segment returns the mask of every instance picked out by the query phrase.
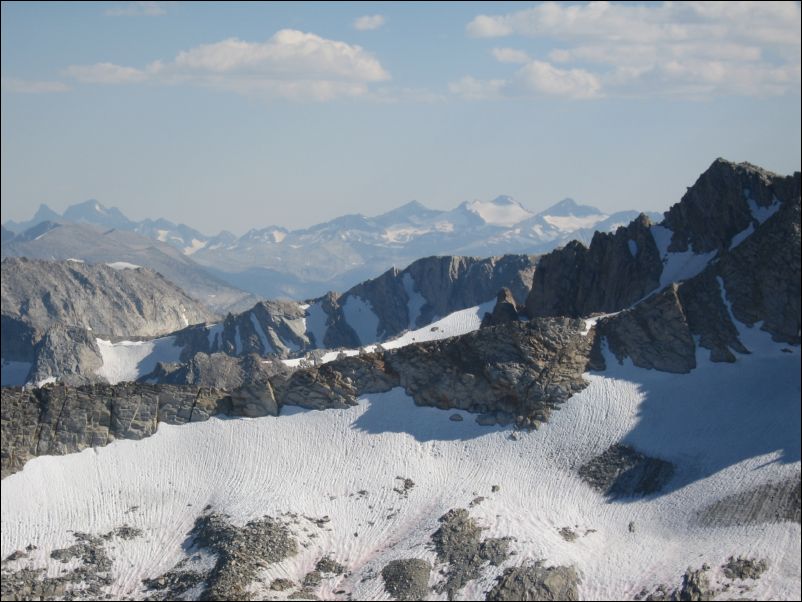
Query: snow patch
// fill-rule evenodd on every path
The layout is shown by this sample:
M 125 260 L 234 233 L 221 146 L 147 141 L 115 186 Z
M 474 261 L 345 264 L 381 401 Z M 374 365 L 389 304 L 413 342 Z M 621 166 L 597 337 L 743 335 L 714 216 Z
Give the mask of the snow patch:
M 206 245 L 208 241 L 203 241 L 196 239 L 192 239 L 191 244 L 183 248 L 182 251 L 185 255 L 191 255 L 198 251 L 198 250 L 203 249 Z
M 343 307 L 343 312 L 347 322 L 356 333 L 359 339 L 361 344 L 365 344 L 372 343 L 377 340 L 379 320 L 369 303 L 360 297 L 355 295 L 349 295 Z
M 780 209 L 781 204 L 778 198 L 774 197 L 771 204 L 768 206 L 760 206 L 753 198 L 748 198 L 747 202 L 750 208 L 752 214 L 759 224 L 763 223 L 773 215 Z
M 276 352 L 275 350 L 269 341 L 263 329 L 261 324 L 256 317 L 252 311 L 250 314 L 250 319 L 255 331 L 261 342 L 263 351 L 263 355 Z
M 638 250 L 638 246 L 636 241 L 631 239 L 628 242 L 629 251 L 633 257 L 637 257 Z
M 694 253 L 690 248 L 683 252 L 670 252 L 668 250 L 674 232 L 664 226 L 656 225 L 651 227 L 651 231 L 663 263 L 663 268 L 660 279 L 659 289 L 663 289 L 671 283 L 686 280 L 695 276 L 705 269 L 710 262 L 717 254 L 716 250 L 706 253 Z
M 84 263 L 86 262 L 82 259 L 74 258 L 68 258 L 65 260 L 69 262 L 80 263 Z
M 100 376 L 106 378 L 110 384 L 116 384 L 120 382 L 134 381 L 152 371 L 158 362 L 176 362 L 180 360 L 181 347 L 175 345 L 175 336 L 170 336 L 144 341 L 122 341 L 115 343 L 100 338 L 96 339 L 104 364 L 95 372 Z
M 220 338 L 224 329 L 224 325 L 221 323 L 217 323 L 207 327 L 207 335 L 209 344 L 210 352 L 214 350 L 216 346 L 219 350 L 221 343 Z
M 141 266 L 127 262 L 120 261 L 116 262 L 112 262 L 105 265 L 117 270 L 130 269 L 137 269 L 141 267 Z
M 745 229 L 737 234 L 732 238 L 729 250 L 732 250 L 742 243 L 743 241 L 754 233 L 754 224 L 750 223 Z
M 240 355 L 243 349 L 239 325 L 235 325 L 235 355 Z
M 414 280 L 410 273 L 406 272 L 401 280 L 408 299 L 407 307 L 409 318 L 409 328 L 414 328 L 421 311 L 422 307 L 426 304 L 426 300 L 419 291 L 416 290 Z
M 306 311 L 307 337 L 313 340 L 316 347 L 321 349 L 324 345 L 324 339 L 327 328 L 327 321 L 328 317 L 324 310 L 320 301 L 319 301 L 307 307 Z

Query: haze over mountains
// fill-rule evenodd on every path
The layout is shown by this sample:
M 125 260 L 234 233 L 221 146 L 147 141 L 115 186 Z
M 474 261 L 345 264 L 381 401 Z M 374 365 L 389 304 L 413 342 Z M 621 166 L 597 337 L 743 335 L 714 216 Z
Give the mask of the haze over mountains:
M 90 261 L 128 261 L 158 270 L 218 310 L 245 307 L 232 293 L 212 292 L 210 283 L 191 285 L 172 276 L 182 269 L 194 273 L 198 265 L 227 284 L 263 298 L 309 299 L 331 290 L 342 291 L 393 266 L 403 267 L 416 259 L 430 255 L 459 255 L 488 256 L 509 253 L 541 253 L 573 239 L 588 242 L 596 230 L 611 231 L 637 217 L 637 211 L 623 211 L 608 215 L 598 209 L 566 199 L 536 214 L 508 196 L 501 196 L 491 201 L 464 202 L 450 211 L 432 210 L 414 201 L 379 216 L 347 215 L 305 229 L 290 231 L 275 225 L 252 230 L 239 237 L 225 231 L 211 237 L 183 224 L 175 224 L 165 219 L 132 221 L 116 208 L 108 208 L 93 199 L 71 206 L 61 215 L 42 204 L 32 219 L 21 223 L 10 221 L 3 225 L 3 255 L 20 255 L 43 258 L 78 258 Z M 116 259 L 96 249 L 93 238 L 113 237 L 115 247 L 145 246 L 147 254 L 140 248 Z M 183 254 L 180 268 L 165 268 L 163 254 L 169 255 L 166 244 Z M 72 227 L 62 239 L 49 224 L 63 224 Z M 145 245 L 135 234 L 155 242 Z M 161 252 L 158 258 L 152 257 L 155 249 Z M 87 230 L 100 227 L 102 232 Z

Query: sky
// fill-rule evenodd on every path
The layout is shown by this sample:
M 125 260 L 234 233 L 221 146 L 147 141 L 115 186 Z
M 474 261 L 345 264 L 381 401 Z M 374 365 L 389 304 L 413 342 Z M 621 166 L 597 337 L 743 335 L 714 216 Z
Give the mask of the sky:
M 366 3 L 2 2 L 2 221 L 29 219 L 41 202 L 58 211 L 92 197 L 134 219 L 163 217 L 213 234 L 223 229 L 239 233 L 268 224 L 300 229 L 350 212 L 374 216 L 414 199 L 436 209 L 449 209 L 464 201 L 509 195 L 536 212 L 568 196 L 610 212 L 623 209 L 666 210 L 717 157 L 754 163 L 781 174 L 800 170 L 801 127 L 800 78 L 800 6 L 798 2 L 680 3 Z

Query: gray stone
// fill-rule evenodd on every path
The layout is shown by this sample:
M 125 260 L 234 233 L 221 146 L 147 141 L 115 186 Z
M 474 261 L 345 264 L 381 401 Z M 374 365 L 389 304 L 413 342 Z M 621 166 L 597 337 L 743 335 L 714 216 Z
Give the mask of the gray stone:
M 428 598 L 429 592 L 428 588 L 431 566 L 427 561 L 413 558 L 394 560 L 388 563 L 382 570 L 385 591 L 396 600 L 424 600 Z
M 578 588 L 580 580 L 576 570 L 570 566 L 544 567 L 542 560 L 531 565 L 509 568 L 500 576 L 492 589 L 487 593 L 486 600 L 491 601 L 572 601 L 579 600 Z
M 481 529 L 471 517 L 466 509 L 459 508 L 450 510 L 438 520 L 442 524 L 431 538 L 439 561 L 447 564 L 446 580 L 437 587 L 438 591 L 447 593 L 449 599 L 453 599 L 457 592 L 470 581 L 478 577 L 483 566 L 489 563 L 497 567 L 509 557 L 508 548 L 511 538 L 491 538 L 481 539 Z
M 646 456 L 625 445 L 614 444 L 603 453 L 581 466 L 578 471 L 580 478 L 601 493 L 612 499 L 637 495 L 646 495 L 660 491 L 673 476 L 675 467 L 668 461 Z

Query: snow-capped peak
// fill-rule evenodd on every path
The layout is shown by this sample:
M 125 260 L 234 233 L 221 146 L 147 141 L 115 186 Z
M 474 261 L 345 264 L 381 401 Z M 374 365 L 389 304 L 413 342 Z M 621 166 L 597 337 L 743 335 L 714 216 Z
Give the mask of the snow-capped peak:
M 533 214 L 527 210 L 519 203 L 509 196 L 502 195 L 491 201 L 481 201 L 477 200 L 463 204 L 467 210 L 477 215 L 487 224 L 510 227 L 528 218 L 532 217 Z

